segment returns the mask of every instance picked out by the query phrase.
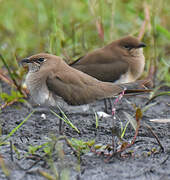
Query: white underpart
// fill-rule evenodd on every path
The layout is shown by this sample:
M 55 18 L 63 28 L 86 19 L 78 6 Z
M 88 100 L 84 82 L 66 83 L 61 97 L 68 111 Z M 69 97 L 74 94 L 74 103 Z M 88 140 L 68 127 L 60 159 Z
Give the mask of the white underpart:
M 26 77 L 26 78 L 25 82 L 30 93 L 34 101 L 35 102 L 40 105 L 44 105 L 43 104 L 51 106 L 55 106 L 56 104 L 54 99 L 52 95 L 49 91 L 46 85 L 46 82 L 42 79 L 41 79 L 33 72 L 29 72 Z
M 128 71 L 120 76 L 119 80 L 115 81 L 115 83 L 127 83 L 135 81 L 141 76 L 144 70 L 145 62 L 145 58 L 143 54 L 143 48 L 138 48 L 140 49 L 133 49 L 133 56 L 130 62 L 129 63 L 129 67 Z M 131 68 L 134 67 L 135 67 L 135 69 Z
M 114 82 L 115 83 L 127 83 L 135 81 L 135 80 L 129 71 L 128 72 L 120 76 L 122 77 L 118 78 L 120 79 Z

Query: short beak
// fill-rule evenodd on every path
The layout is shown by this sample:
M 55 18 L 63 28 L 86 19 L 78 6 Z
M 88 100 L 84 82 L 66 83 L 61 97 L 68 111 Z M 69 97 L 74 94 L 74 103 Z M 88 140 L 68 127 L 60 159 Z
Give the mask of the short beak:
M 21 64 L 23 66 L 28 63 L 30 63 L 30 60 L 27 58 L 23 59 L 22 59 L 19 64 Z
M 141 42 L 138 47 L 139 48 L 147 47 L 146 46 L 146 44 L 142 42 Z

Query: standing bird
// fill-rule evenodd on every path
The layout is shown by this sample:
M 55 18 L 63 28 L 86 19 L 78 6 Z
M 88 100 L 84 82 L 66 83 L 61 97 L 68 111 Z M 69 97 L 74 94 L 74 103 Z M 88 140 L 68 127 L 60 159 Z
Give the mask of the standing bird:
M 148 91 L 144 89 L 139 89 L 139 85 L 142 81 L 137 81 L 133 83 L 115 84 L 107 82 L 103 82 L 96 79 L 76 69 L 71 67 L 64 62 L 60 57 L 53 55 L 45 53 L 39 53 L 41 54 L 34 55 L 24 59 L 20 62 L 23 64 L 28 64 L 29 68 L 29 71 L 26 77 L 26 84 L 30 93 L 34 100 L 38 104 L 44 104 L 52 106 L 56 105 L 55 96 L 60 97 L 70 105 L 78 105 L 87 104 L 100 99 L 111 97 L 119 95 L 122 91 L 126 89 L 125 93 L 142 92 Z
M 145 64 L 145 58 L 143 54 L 143 50 L 142 48 L 146 46 L 143 42 L 141 42 L 136 38 L 131 36 L 127 36 L 123 38 L 122 38 L 111 43 L 102 48 L 93 51 L 89 53 L 70 64 L 69 65 L 74 68 L 83 72 L 101 81 L 107 82 L 122 83 L 127 83 L 135 81 L 140 77 L 143 72 Z
M 28 89 L 34 101 L 38 104 L 42 105 L 44 104 L 48 106 L 53 106 L 60 105 L 59 102 L 62 98 L 67 104 L 72 105 L 78 105 L 87 104 L 100 99 L 111 97 L 118 95 L 126 89 L 125 93 L 138 92 L 148 91 L 144 89 L 142 90 L 136 90 L 138 87 L 140 82 L 129 83 L 125 84 L 115 84 L 107 82 L 103 82 L 96 79 L 76 69 L 71 67 L 63 61 L 60 57 L 54 55 L 43 53 L 41 53 L 24 59 L 20 62 L 23 64 L 28 64 L 29 70 L 25 81 Z

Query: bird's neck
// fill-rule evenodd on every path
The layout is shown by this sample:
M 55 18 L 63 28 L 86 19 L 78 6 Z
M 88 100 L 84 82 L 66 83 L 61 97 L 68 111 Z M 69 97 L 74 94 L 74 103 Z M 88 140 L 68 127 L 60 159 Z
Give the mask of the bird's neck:
M 138 49 L 137 53 L 132 55 L 130 59 L 129 58 L 130 71 L 132 75 L 134 78 L 134 80 L 138 79 L 142 74 L 144 70 L 145 62 L 145 57 L 144 57 L 142 49 Z
M 40 105 L 42 104 L 51 105 L 55 105 L 55 102 L 48 89 L 46 85 L 46 78 L 42 73 L 36 72 L 30 72 L 30 70 L 26 77 L 26 79 L 25 81 L 28 89 L 32 97 L 36 103 Z
M 117 54 L 118 59 L 122 59 L 123 56 L 124 61 L 126 61 L 129 65 L 129 73 L 128 73 L 131 78 L 132 80 L 133 78 L 133 81 L 137 80 L 142 74 L 144 69 L 145 63 L 145 58 L 143 53 L 143 49 L 142 48 L 138 49 L 133 49 L 127 54 L 123 52 L 122 51 L 119 55 Z M 113 44 L 109 44 L 108 47 L 109 47 L 109 51 L 111 51 L 114 55 L 114 53 L 116 54 L 117 52 L 113 46 L 111 45 Z

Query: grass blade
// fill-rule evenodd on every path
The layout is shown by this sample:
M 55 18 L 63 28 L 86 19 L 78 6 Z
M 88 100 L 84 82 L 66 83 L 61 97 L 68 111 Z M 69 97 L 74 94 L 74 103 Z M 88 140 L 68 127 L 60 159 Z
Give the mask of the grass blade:
M 19 125 L 12 130 L 11 131 L 0 143 L 0 147 L 4 142 L 5 141 L 10 137 L 23 125 L 31 116 L 35 111 L 35 110 L 31 112 Z
M 124 136 L 129 123 L 131 122 L 129 121 L 128 121 L 125 126 L 121 134 L 121 138 L 125 137 Z
M 146 104 L 147 105 L 148 104 L 153 100 L 160 96 L 166 95 L 170 96 L 170 91 L 165 91 L 167 92 L 162 92 L 153 96 Z
M 136 130 L 137 126 L 136 119 L 131 116 L 131 115 L 126 112 L 124 112 L 125 115 L 130 123 L 136 132 Z
M 57 113 L 50 109 L 51 112 L 60 119 L 62 120 L 74 129 L 79 133 L 80 133 L 80 132 L 77 127 L 73 125 L 73 124 L 68 118 L 65 114 L 61 109 L 61 108 L 58 107 L 63 116 L 64 117 L 59 116 Z
M 98 127 L 98 123 L 99 125 L 98 121 L 99 119 L 97 113 L 94 111 L 96 123 L 96 130 Z

